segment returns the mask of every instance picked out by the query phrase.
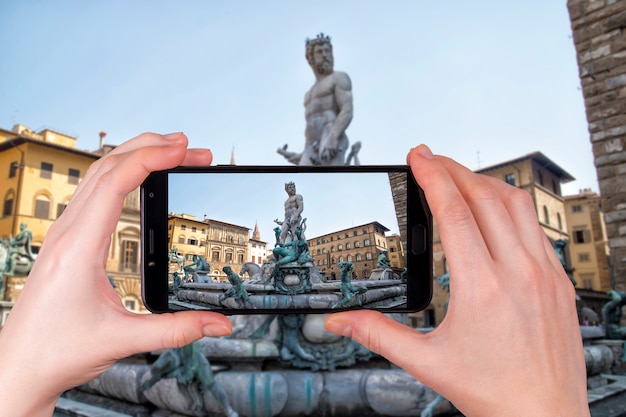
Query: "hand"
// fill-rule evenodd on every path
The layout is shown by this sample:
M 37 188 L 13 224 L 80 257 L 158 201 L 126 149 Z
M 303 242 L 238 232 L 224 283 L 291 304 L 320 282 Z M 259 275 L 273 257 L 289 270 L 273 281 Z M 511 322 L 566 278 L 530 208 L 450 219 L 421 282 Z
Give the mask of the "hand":
M 447 158 L 432 155 L 423 144 L 409 152 L 408 161 L 417 181 L 423 188 L 439 230 L 450 271 L 450 292 L 449 309 L 442 323 L 430 333 L 422 334 L 376 312 L 364 311 L 338 313 L 326 319 L 326 330 L 349 337 L 387 358 L 448 399 L 466 416 L 589 416 L 586 389 L 586 369 L 576 311 L 574 289 L 538 222 L 531 194 L 497 179 L 476 174 Z
M 108 280 L 105 267 L 113 231 L 120 216 L 125 196 L 141 184 L 150 171 L 166 169 L 181 165 L 209 165 L 213 159 L 209 150 L 186 150 L 187 138 L 181 133 L 169 135 L 144 134 L 118 147 L 92 165 L 81 182 L 63 214 L 49 230 L 24 288 L 0 334 L 0 356 L 2 363 L 0 374 L 0 415 L 25 416 L 51 415 L 57 398 L 63 391 L 92 379 L 108 368 L 117 360 L 136 353 L 184 346 L 204 336 L 219 336 L 229 334 L 232 326 L 225 316 L 207 312 L 188 312 L 154 315 L 137 315 L 126 310 Z

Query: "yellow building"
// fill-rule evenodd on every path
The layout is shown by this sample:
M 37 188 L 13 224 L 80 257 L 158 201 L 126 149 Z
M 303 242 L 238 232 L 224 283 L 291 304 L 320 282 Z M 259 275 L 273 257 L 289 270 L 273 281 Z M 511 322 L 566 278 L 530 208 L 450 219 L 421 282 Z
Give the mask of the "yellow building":
M 314 262 L 318 269 L 325 274 L 326 279 L 333 280 L 339 279 L 340 268 L 336 266 L 338 262 L 348 261 L 353 263 L 354 279 L 365 279 L 370 276 L 372 269 L 376 268 L 378 255 L 383 251 L 388 249 L 387 239 L 385 233 L 390 229 L 377 222 L 373 222 L 363 225 L 349 228 L 319 236 L 311 239 L 307 239 L 311 254 L 314 258 Z M 397 268 L 405 268 L 403 264 Z M 394 243 L 394 248 L 398 247 Z
M 178 254 L 184 256 L 186 264 L 192 264 L 194 254 L 203 256 L 211 265 L 211 278 L 216 281 L 227 281 L 226 274 L 221 270 L 225 266 L 230 266 L 237 274 L 245 262 L 248 262 L 249 236 L 249 228 L 211 219 L 197 220 L 193 215 L 170 213 L 168 217 L 168 251 L 175 247 Z
M 34 253 L 38 252 L 52 223 L 60 216 L 90 165 L 113 147 L 103 147 L 94 153 L 77 149 L 74 137 L 47 129 L 35 133 L 24 125 L 17 125 L 11 130 L 0 129 L 0 175 L 4 175 L 4 179 L 0 182 L 0 195 L 2 199 L 2 215 L 0 219 L 0 237 L 7 239 L 19 233 L 19 226 L 23 221 L 32 232 L 31 246 Z M 112 238 L 106 269 L 126 307 L 135 311 L 146 311 L 141 301 L 139 259 L 139 194 L 137 189 L 126 199 L 123 213 Z M 17 278 L 5 281 L 6 288 L 5 299 L 8 303 L 15 301 L 21 291 L 25 278 Z
M 570 236 L 569 243 L 569 249 L 574 278 L 577 283 L 577 287 L 602 292 L 608 292 L 612 287 L 609 266 L 609 248 L 601 206 L 601 196 L 589 190 L 583 190 L 578 194 L 565 197 L 566 217 Z

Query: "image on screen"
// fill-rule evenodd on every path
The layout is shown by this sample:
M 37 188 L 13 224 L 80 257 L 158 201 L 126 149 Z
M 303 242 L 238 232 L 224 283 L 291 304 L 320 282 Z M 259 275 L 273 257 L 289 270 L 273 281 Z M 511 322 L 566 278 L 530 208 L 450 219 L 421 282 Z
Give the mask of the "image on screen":
M 349 173 L 172 173 L 168 174 L 168 305 L 171 310 L 186 309 L 305 310 L 316 309 L 335 310 L 357 308 L 405 308 L 407 295 L 405 254 L 406 244 L 401 237 L 396 210 L 406 210 L 406 187 L 391 186 L 406 180 L 406 173 L 369 172 Z

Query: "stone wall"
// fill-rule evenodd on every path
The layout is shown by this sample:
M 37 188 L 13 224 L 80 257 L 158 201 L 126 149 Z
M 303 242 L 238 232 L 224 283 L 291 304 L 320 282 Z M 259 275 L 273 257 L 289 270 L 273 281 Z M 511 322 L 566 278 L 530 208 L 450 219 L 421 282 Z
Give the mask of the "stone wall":
M 626 291 L 626 0 L 568 0 L 567 5 L 570 17 L 576 51 L 589 131 L 596 165 L 611 254 L 610 260 L 617 290 Z

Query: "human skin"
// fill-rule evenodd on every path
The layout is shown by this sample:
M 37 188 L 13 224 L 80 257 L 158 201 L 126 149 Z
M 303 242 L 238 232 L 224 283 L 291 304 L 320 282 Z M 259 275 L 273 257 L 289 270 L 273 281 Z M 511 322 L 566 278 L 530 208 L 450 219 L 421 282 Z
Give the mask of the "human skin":
M 448 311 L 442 323 L 430 333 L 423 334 L 374 311 L 337 312 L 326 319 L 325 326 L 327 330 L 353 339 L 396 364 L 449 400 L 466 416 L 569 416 L 589 416 L 586 387 L 586 369 L 575 303 L 575 290 L 538 222 L 530 194 L 497 179 L 476 174 L 447 158 L 433 155 L 426 146 L 422 145 L 410 151 L 407 160 L 417 181 L 423 189 L 439 230 L 450 271 L 450 297 Z
M 112 234 L 119 219 L 125 196 L 140 185 L 149 172 L 184 165 L 210 165 L 212 158 L 210 150 L 187 149 L 187 138 L 181 133 L 167 135 L 143 134 L 122 145 L 92 164 L 64 212 L 49 230 L 22 292 L 0 334 L 0 416 L 51 416 L 57 399 L 62 392 L 92 379 L 114 364 L 118 360 L 136 353 L 184 346 L 204 336 L 220 336 L 230 334 L 232 325 L 226 317 L 215 313 L 190 311 L 171 314 L 138 315 L 127 311 L 109 282 L 105 269 Z M 82 268 L 75 268 L 79 259 Z

